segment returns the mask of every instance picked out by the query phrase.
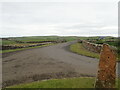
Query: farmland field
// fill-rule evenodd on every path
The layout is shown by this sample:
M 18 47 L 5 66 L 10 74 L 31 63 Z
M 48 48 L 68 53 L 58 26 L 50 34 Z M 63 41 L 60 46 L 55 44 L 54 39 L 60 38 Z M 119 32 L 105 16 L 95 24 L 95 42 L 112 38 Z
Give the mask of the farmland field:
M 4 48 L 3 49 L 2 53 L 3 51 L 3 53 L 7 52 L 11 52 L 15 51 L 22 50 L 25 48 L 25 49 L 29 47 L 30 48 L 32 48 L 36 46 L 38 47 L 38 46 L 42 47 L 41 46 L 42 45 L 42 46 L 46 46 L 52 45 L 56 43 L 66 42 L 75 40 L 78 38 L 74 36 L 67 36 L 69 37 L 61 36 L 62 37 L 58 36 L 31 36 L 29 37 L 16 37 L 6 38 L 2 38 L 1 43 L 2 43 L 2 47 L 7 47 L 7 46 L 16 47 L 15 49 L 11 49 L 9 48 L 4 50 Z M 18 47 L 23 47 L 21 48 Z M 45 45 L 43 45 L 42 44 L 45 43 L 43 44 Z M 41 44 L 41 45 L 38 45 L 40 44 Z M 49 44 L 50 43 L 52 44 Z
M 3 42 L 2 40 L 3 45 L 19 45 L 17 46 L 26 45 L 37 44 L 41 43 L 45 43 L 49 41 L 53 43 L 42 45 L 44 46 L 26 47 L 30 49 L 25 50 L 24 48 L 20 48 L 21 51 L 17 52 L 17 49 L 9 49 L 14 52 L 6 53 L 8 50 L 7 51 L 3 50 L 2 63 L 3 63 L 3 87 L 18 85 L 20 84 L 20 86 L 14 86 L 17 87 L 33 87 L 34 84 L 38 85 L 35 87 L 39 87 L 39 85 L 44 88 L 46 86 L 54 88 L 63 86 L 63 88 L 66 87 L 70 87 L 70 85 L 77 88 L 77 87 L 81 88 L 86 87 L 93 87 L 93 84 L 95 80 L 99 59 L 99 55 L 95 53 L 85 50 L 80 43 L 76 41 L 80 39 L 84 40 L 88 40 L 88 41 L 101 44 L 105 42 L 108 42 L 109 44 L 117 47 L 117 43 L 112 41 L 110 42 L 107 41 L 112 37 L 108 38 L 108 37 L 99 40 L 99 37 L 75 37 L 71 37 L 47 36 L 40 36 L 42 37 L 36 36 L 38 37 L 17 37 L 5 39 L 4 37 Z M 90 79 L 85 79 L 85 82 L 79 86 L 80 85 L 75 86 L 72 82 L 67 85 L 65 83 L 65 86 L 64 85 L 65 82 L 69 82 L 69 80 L 74 82 L 77 83 L 82 81 L 82 77 L 87 78 L 85 77 L 90 77 Z M 47 80 L 49 79 L 54 79 L 49 81 L 43 82 L 38 82 L 38 83 L 35 81 Z M 71 52 L 70 49 L 74 51 L 75 53 Z M 82 53 L 82 55 L 76 54 L 77 53 Z M 76 79 L 69 79 L 75 77 L 76 77 Z M 85 86 L 86 82 L 89 86 Z M 91 56 L 92 54 L 94 58 L 91 58 Z M 68 78 L 68 79 L 62 80 L 64 78 Z M 29 84 L 25 84 L 24 86 L 24 83 L 31 83 Z M 89 85 L 88 83 L 89 81 L 90 83 Z M 116 39 L 117 38 L 113 39 L 116 40 Z M 69 46 L 73 45 L 72 46 L 72 47 Z M 46 46 L 48 47 L 43 47 Z M 85 57 L 88 56 L 90 57 Z M 50 85 L 52 84 L 53 86 Z M 61 85 L 56 85 L 59 84 Z
M 30 37 L 13 37 L 8 39 L 10 40 L 6 40 L 4 41 L 3 39 L 3 43 L 4 45 L 8 44 L 14 44 L 15 42 L 13 41 L 17 41 L 26 42 L 24 43 L 28 42 L 37 41 L 35 42 L 44 41 L 55 41 L 64 40 L 69 41 L 76 40 L 77 37 L 75 36 L 65 36 L 67 37 L 63 36 L 32 36 Z M 10 42 L 11 40 L 11 43 Z

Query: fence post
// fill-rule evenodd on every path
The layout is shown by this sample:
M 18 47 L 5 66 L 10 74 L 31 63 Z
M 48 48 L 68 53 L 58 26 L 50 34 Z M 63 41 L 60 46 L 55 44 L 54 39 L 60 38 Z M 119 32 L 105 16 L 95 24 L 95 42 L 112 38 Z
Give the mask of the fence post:
M 97 78 L 95 84 L 95 88 L 115 88 L 115 84 L 116 74 L 116 55 L 113 49 L 107 44 L 103 44 L 103 45 L 100 55 L 99 67 L 97 75 Z

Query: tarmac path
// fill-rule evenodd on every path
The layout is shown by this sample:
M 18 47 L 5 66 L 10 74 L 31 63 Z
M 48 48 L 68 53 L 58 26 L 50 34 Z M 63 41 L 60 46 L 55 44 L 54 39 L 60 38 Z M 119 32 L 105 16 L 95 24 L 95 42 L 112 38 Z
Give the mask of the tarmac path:
M 88 57 L 76 54 L 69 51 L 69 45 L 72 45 L 70 44 L 75 43 L 75 41 L 71 42 L 69 42 L 57 44 L 56 45 L 39 48 L 37 48 L 26 50 L 10 53 L 3 54 L 2 64 L 2 68 L 3 72 L 2 71 L 3 78 L 2 76 L 3 82 L 3 87 L 17 84 L 21 83 L 25 83 L 35 81 L 47 79 L 55 78 L 59 78 L 78 77 L 92 77 L 96 76 L 97 71 L 98 67 L 98 59 Z

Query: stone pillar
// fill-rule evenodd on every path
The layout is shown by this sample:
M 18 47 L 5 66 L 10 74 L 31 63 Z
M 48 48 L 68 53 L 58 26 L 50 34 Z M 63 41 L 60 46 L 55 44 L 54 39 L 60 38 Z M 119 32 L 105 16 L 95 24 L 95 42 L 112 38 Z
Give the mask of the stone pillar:
M 97 77 L 95 85 L 95 88 L 115 88 L 115 84 L 116 74 L 116 55 L 113 49 L 111 49 L 111 47 L 109 45 L 105 44 L 104 43 L 100 54 L 99 68 Z

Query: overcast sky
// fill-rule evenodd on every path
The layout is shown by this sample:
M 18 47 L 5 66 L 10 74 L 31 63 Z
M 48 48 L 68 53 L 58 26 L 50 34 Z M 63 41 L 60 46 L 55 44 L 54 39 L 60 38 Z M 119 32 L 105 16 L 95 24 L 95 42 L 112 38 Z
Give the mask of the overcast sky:
M 15 0 L 8 2 L 8 0 L 4 0 L 4 2 L 0 2 L 0 23 L 1 37 L 20 36 L 45 36 L 50 35 L 69 36 L 118 36 L 118 1 L 114 0 L 66 0 L 39 0 L 39 2 L 34 0 L 29 0 L 29 2 L 23 2 L 23 0 L 20 1 L 22 2 L 15 2 Z

